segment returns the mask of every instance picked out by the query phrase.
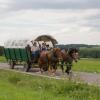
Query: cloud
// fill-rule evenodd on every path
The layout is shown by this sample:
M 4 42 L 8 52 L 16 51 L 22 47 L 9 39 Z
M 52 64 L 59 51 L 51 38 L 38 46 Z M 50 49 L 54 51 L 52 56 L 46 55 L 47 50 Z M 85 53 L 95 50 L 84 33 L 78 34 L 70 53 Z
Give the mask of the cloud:
M 98 0 L 82 0 L 84 1 L 80 0 L 24 0 L 24 3 L 19 0 L 14 0 L 12 4 L 12 6 L 13 10 L 26 9 L 85 9 L 96 8 L 100 8 L 100 1 Z
M 10 38 L 32 38 L 38 35 L 45 34 L 49 34 L 54 36 L 59 42 L 60 43 L 65 43 L 63 44 L 70 43 L 81 43 L 96 44 L 100 44 L 100 19 L 100 0 L 26 0 L 22 1 L 18 0 L 0 0 L 0 44 L 2 44 L 3 45 L 6 40 Z
M 0 11 L 3 10 L 7 10 L 11 4 L 12 1 L 10 0 L 0 0 Z
M 18 0 L 0 0 L 0 8 L 4 9 L 5 10 L 14 11 L 18 10 L 31 9 L 92 9 L 90 8 L 94 9 L 96 8 L 96 9 L 100 8 L 100 0 L 26 0 L 22 1 Z
M 43 34 L 49 34 L 55 37 L 59 42 L 60 43 L 68 44 L 71 43 L 75 43 L 96 44 L 100 44 L 100 36 L 99 34 L 100 30 L 96 27 L 92 26 L 93 23 L 94 24 L 99 27 L 100 23 L 99 18 L 100 11 L 99 9 L 79 10 L 74 10 L 76 11 L 70 10 L 53 10 L 47 9 L 49 10 L 22 10 L 15 12 L 10 13 L 9 15 L 0 19 L 0 36 L 1 44 L 6 40 L 10 38 L 16 39 L 19 38 L 34 38 L 34 36 L 37 36 Z M 92 21 L 92 24 L 91 23 Z

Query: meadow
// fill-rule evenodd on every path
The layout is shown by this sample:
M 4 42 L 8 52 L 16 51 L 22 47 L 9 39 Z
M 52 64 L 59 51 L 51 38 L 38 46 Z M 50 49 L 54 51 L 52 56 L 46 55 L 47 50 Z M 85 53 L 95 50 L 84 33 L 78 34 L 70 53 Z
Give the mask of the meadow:
M 7 62 L 4 56 L 0 56 L 0 62 L 2 63 Z
M 75 71 L 87 72 L 96 73 L 100 73 L 100 59 L 94 59 L 91 58 L 87 59 L 81 59 L 76 63 L 73 64 L 73 68 L 71 68 Z
M 35 76 L 28 75 L 15 72 L 11 71 L 7 71 L 3 70 L 0 69 L 0 100 L 100 100 L 100 87 L 92 86 L 90 86 L 86 84 L 73 82 L 68 80 L 61 80 L 51 79 Z

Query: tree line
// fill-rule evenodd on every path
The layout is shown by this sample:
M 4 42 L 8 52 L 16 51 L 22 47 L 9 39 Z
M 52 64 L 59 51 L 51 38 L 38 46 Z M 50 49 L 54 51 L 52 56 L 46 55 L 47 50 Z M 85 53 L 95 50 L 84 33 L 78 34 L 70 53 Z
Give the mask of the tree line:
M 80 57 L 83 58 L 100 58 L 100 48 L 80 48 L 79 51 Z

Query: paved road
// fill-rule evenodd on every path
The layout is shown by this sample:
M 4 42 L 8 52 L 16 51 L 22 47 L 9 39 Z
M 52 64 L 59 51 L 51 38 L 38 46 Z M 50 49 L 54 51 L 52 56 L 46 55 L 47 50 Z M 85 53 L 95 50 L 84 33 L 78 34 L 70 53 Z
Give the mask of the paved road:
M 33 68 L 30 70 L 31 71 L 26 74 L 28 74 L 42 76 L 51 78 L 62 79 L 71 79 L 78 82 L 84 82 L 89 84 L 96 85 L 100 86 L 100 74 L 93 73 L 79 72 L 72 72 L 74 73 L 70 76 L 69 76 L 66 74 L 62 74 L 61 70 L 57 71 L 55 75 L 51 75 L 46 72 L 47 73 L 42 74 L 40 73 L 39 68 Z M 0 63 L 0 67 L 1 69 L 5 69 L 9 70 L 9 65 L 6 63 Z M 23 70 L 23 66 L 15 66 L 14 72 L 15 71 L 16 71 L 27 73 L 25 72 Z

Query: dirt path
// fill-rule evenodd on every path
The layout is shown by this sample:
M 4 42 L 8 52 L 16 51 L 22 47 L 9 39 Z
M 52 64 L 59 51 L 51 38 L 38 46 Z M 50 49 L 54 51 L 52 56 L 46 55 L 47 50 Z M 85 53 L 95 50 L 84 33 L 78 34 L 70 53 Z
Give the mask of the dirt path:
M 100 86 L 100 74 L 93 73 L 79 72 L 74 72 L 69 76 L 66 74 L 64 74 L 60 71 L 62 70 L 58 70 L 55 75 L 51 75 L 46 72 L 42 74 L 40 73 L 39 68 L 32 68 L 29 73 L 28 71 L 27 73 L 23 71 L 23 66 L 15 66 L 15 69 L 12 71 L 15 71 L 28 74 L 41 76 L 50 78 L 63 79 L 72 79 L 73 81 L 82 82 L 94 85 L 96 85 Z M 9 65 L 6 63 L 0 63 L 0 68 L 3 69 L 9 70 Z

